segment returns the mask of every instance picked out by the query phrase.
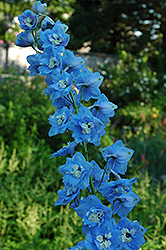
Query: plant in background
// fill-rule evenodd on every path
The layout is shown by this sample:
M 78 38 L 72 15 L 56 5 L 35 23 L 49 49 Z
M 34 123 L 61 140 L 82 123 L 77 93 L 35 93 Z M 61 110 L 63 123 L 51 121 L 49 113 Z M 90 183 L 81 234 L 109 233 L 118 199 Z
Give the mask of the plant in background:
M 49 133 L 49 137 L 67 132 L 71 134 L 71 141 L 64 147 L 53 154 L 52 157 L 68 155 L 65 164 L 59 167 L 59 171 L 63 176 L 63 189 L 58 191 L 59 199 L 55 202 L 55 206 L 69 204 L 83 221 L 82 231 L 85 236 L 85 241 L 78 242 L 77 246 L 71 249 L 85 249 L 103 250 L 138 249 L 145 243 L 144 234 L 147 230 L 137 221 L 131 221 L 126 217 L 141 198 L 133 192 L 131 185 L 136 182 L 136 178 L 130 179 L 121 178 L 120 174 L 124 176 L 127 170 L 127 164 L 135 151 L 124 146 L 121 140 L 116 141 L 115 143 L 101 150 L 102 155 L 106 163 L 103 170 L 91 157 L 88 148 L 90 143 L 94 146 L 99 146 L 101 138 L 106 134 L 105 129 L 110 117 L 114 117 L 114 111 L 118 106 L 109 101 L 105 95 L 101 93 L 100 88 L 103 78 L 98 72 L 94 73 L 85 68 L 85 61 L 80 57 L 75 57 L 72 51 L 65 49 L 68 43 L 70 38 L 66 32 L 68 29 L 67 25 L 63 24 L 59 21 L 55 22 L 49 17 L 45 13 L 47 5 L 38 1 L 33 4 L 32 10 L 26 10 L 23 14 L 19 16 L 20 26 L 24 31 L 19 34 L 16 41 L 16 45 L 23 47 L 32 46 L 37 53 L 34 55 L 30 55 L 27 59 L 30 65 L 28 68 L 31 76 L 38 74 L 46 77 L 46 82 L 48 86 L 44 91 L 45 95 L 49 95 L 56 112 L 48 118 L 51 125 Z M 117 221 L 112 215 L 117 215 L 121 218 Z M 115 180 L 110 180 L 113 174 Z M 104 205 L 109 202 L 109 206 Z

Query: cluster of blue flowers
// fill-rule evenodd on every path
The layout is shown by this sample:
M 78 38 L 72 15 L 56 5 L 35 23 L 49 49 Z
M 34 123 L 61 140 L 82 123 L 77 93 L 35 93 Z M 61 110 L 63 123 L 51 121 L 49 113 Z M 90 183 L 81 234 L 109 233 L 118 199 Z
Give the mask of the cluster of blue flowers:
M 117 105 L 113 104 L 100 90 L 100 86 L 104 78 L 98 72 L 94 73 L 85 67 L 85 60 L 80 57 L 76 57 L 73 52 L 65 48 L 70 40 L 70 36 L 66 32 L 68 29 L 67 25 L 63 24 L 59 21 L 55 22 L 45 14 L 47 6 L 38 1 L 33 4 L 33 11 L 27 10 L 18 17 L 20 27 L 24 30 L 17 36 L 16 45 L 22 47 L 32 46 L 37 54 L 29 55 L 27 59 L 31 76 L 38 74 L 46 77 L 46 81 L 47 87 L 44 91 L 45 95 L 50 95 L 50 99 L 55 109 L 55 113 L 49 117 L 49 122 L 51 126 L 49 132 L 49 136 L 53 136 L 67 131 L 71 133 L 72 141 L 68 143 L 65 147 L 52 154 L 50 158 L 60 156 L 68 155 L 65 164 L 59 167 L 59 172 L 63 174 L 64 189 L 58 191 L 59 199 L 55 202 L 55 206 L 60 205 L 65 205 L 69 203 L 74 210 L 83 221 L 82 230 L 85 237 L 85 241 L 80 241 L 73 249 L 81 250 L 85 249 L 94 250 L 118 250 L 125 249 L 129 250 L 138 249 L 145 243 L 144 234 L 147 230 L 136 221 L 131 222 L 126 216 L 140 200 L 139 196 L 132 191 L 132 184 L 136 182 L 136 178 L 130 179 L 121 178 L 121 176 L 126 174 L 128 162 L 135 151 L 124 146 L 122 141 L 120 140 L 109 146 L 102 149 L 101 153 L 105 162 L 104 170 L 93 160 L 89 163 L 88 150 L 89 143 L 99 146 L 101 138 L 105 133 L 105 128 L 110 118 L 114 116 Z M 103 196 L 102 200 L 109 202 L 110 206 L 103 205 L 99 198 Z M 81 190 L 87 190 L 87 197 L 81 197 Z M 75 150 L 79 144 L 84 149 L 80 152 Z M 116 181 L 110 181 L 110 174 L 114 174 Z M 120 218 L 118 222 L 113 217 L 116 213 Z M 92 106 L 87 106 L 90 99 Z

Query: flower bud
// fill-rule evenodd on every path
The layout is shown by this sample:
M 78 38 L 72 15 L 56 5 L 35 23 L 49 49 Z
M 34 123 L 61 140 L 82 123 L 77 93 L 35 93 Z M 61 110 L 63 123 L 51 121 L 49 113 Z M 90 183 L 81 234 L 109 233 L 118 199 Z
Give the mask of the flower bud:
M 42 4 L 41 1 L 38 1 L 34 3 L 32 7 L 32 9 L 35 13 L 40 14 L 41 12 L 41 14 L 45 13 L 45 12 L 47 8 L 47 4 L 46 3 Z

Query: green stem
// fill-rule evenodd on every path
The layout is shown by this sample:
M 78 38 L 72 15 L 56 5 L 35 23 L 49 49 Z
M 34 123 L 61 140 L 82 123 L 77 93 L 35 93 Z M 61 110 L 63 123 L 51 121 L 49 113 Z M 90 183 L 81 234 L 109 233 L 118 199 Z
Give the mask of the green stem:
M 90 185 L 93 196 L 94 195 L 96 194 L 95 189 L 93 183 L 92 176 L 91 175 L 89 176 L 90 180 Z
M 87 147 L 87 144 L 84 140 L 83 143 L 85 153 L 86 159 L 89 163 L 89 159 Z
M 72 99 L 73 103 L 73 106 L 76 112 L 77 115 L 78 113 L 78 108 L 75 101 L 72 91 L 70 91 L 70 95 Z
M 106 172 L 107 167 L 107 163 L 105 167 L 104 166 L 104 171 L 99 185 L 98 187 L 99 189 L 102 183 Z
M 92 177 L 91 175 L 89 176 L 90 180 L 90 187 L 93 195 L 94 193 L 94 196 L 96 192 L 95 191 L 95 190 Z M 86 159 L 89 163 L 89 159 L 87 147 L 87 144 L 84 140 L 83 143 L 85 153 Z

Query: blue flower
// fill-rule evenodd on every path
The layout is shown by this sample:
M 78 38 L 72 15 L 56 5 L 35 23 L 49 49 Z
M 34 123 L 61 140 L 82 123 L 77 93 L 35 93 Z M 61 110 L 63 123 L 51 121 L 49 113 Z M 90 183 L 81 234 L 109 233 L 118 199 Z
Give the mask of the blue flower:
M 106 226 L 110 224 L 112 213 L 111 209 L 101 203 L 101 202 L 95 195 L 91 195 L 87 197 L 87 199 L 84 198 L 84 199 L 80 201 L 80 205 L 74 209 L 77 213 L 83 220 L 84 228 L 83 227 L 83 232 L 85 235 L 89 227 L 91 229 L 95 227 Z
M 134 178 L 130 179 L 120 179 L 116 181 L 112 181 L 107 183 L 102 183 L 101 188 L 100 186 L 99 190 L 106 199 L 111 203 L 113 203 L 113 201 L 117 199 L 122 195 L 125 193 L 125 194 L 132 190 L 132 189 L 131 185 L 136 182 L 137 178 Z
M 30 10 L 25 10 L 25 12 L 18 16 L 18 21 L 19 19 L 20 24 L 19 26 L 24 30 L 32 30 L 36 28 L 38 20 L 37 17 L 37 15 Z
M 64 175 L 63 179 L 65 184 L 79 187 L 81 189 L 86 189 L 89 185 L 89 175 L 91 174 L 92 168 L 91 164 L 85 160 L 84 156 L 79 152 L 76 152 L 74 156 L 71 158 L 67 158 L 66 162 L 67 163 L 59 168 L 59 172 L 63 174 Z
M 108 158 L 107 167 L 107 172 L 110 173 L 111 171 L 112 170 L 116 172 L 116 173 L 125 174 L 125 173 L 127 170 L 127 166 L 128 162 L 132 156 L 134 152 L 134 150 L 126 148 L 123 144 L 121 140 L 117 140 L 113 145 L 106 147 L 101 150 L 102 155 L 106 161 L 107 157 Z
M 74 247 L 73 246 L 70 250 L 85 250 L 85 242 L 83 241 L 79 241 L 81 242 L 77 242 L 79 243 Z M 68 248 L 66 249 L 69 250 Z
M 138 221 L 134 221 L 132 222 L 127 218 L 121 218 L 118 223 L 117 226 L 117 227 L 121 232 L 121 238 L 122 240 L 121 249 L 134 250 L 138 250 L 145 242 L 145 240 L 143 236 L 147 230 L 142 226 L 140 225 Z
M 65 185 L 63 189 L 64 190 L 59 190 L 57 193 L 59 197 L 57 201 L 56 201 L 54 205 L 56 206 L 59 205 L 66 205 L 79 196 L 80 192 L 80 188 L 71 186 L 72 185 Z
M 45 13 L 47 8 L 47 4 L 46 3 L 42 4 L 41 1 L 37 1 L 33 4 L 32 9 L 32 10 L 38 14 L 42 14 Z
M 109 102 L 107 97 L 103 94 L 101 94 L 98 98 L 97 102 L 95 102 L 93 106 L 89 107 L 92 108 L 92 114 L 99 119 L 104 123 L 105 123 L 109 122 L 109 118 L 114 116 L 115 112 L 114 113 L 114 109 L 116 109 L 119 107 L 111 102 Z
M 69 50 L 65 50 L 63 54 L 62 61 L 63 70 L 67 71 L 68 73 L 72 73 L 70 72 L 76 73 L 76 74 L 80 72 L 80 70 L 84 68 L 85 64 L 85 60 L 83 58 L 79 57 L 75 57 L 74 53 L 73 52 Z
M 50 130 L 49 131 L 49 135 L 50 137 L 54 135 L 56 135 L 60 133 L 64 133 L 67 127 L 71 112 L 67 107 L 63 107 L 62 109 L 56 109 L 55 113 L 49 117 L 49 122 L 52 126 Z
M 72 114 L 76 111 L 75 110 L 73 107 L 73 103 L 72 105 L 73 102 L 70 95 L 66 96 L 62 96 L 58 98 L 53 101 L 52 105 L 57 108 L 63 108 L 64 106 L 69 107 L 67 108 L 71 110 L 71 114 Z M 79 105 L 80 97 L 81 96 L 77 95 L 76 91 L 72 91 L 77 107 Z M 48 81 L 47 84 L 49 83 Z
M 116 213 L 121 217 L 127 216 L 127 215 L 140 200 L 141 200 L 139 196 L 132 191 L 127 192 L 129 193 L 124 193 L 116 199 L 114 205 L 113 203 L 111 207 L 113 208 L 113 214 L 117 214 Z
M 59 74 L 61 70 L 61 62 L 62 60 L 60 54 L 56 51 L 58 50 L 49 47 L 49 48 L 44 49 L 44 51 L 40 58 L 40 66 L 38 68 L 40 72 L 39 75 L 54 75 L 52 76 Z
M 17 39 L 15 43 L 17 46 L 24 47 L 33 46 L 35 44 L 35 40 L 31 32 L 29 31 L 24 31 L 17 35 Z
M 100 143 L 100 139 L 105 133 L 103 123 L 98 119 L 92 115 L 88 108 L 81 105 L 78 115 L 76 114 L 74 114 L 71 118 L 71 120 L 68 128 L 73 131 L 72 137 L 75 138 L 76 142 L 78 143 L 84 141 L 92 143 L 99 147 Z
M 121 237 L 121 231 L 117 229 L 117 225 L 116 225 L 114 220 L 112 218 L 112 223 L 111 221 L 108 227 L 108 225 L 105 227 L 96 227 L 92 229 L 94 230 L 89 230 L 87 234 L 86 233 L 86 238 L 85 245 L 87 249 L 100 250 L 121 250 L 123 249 L 118 246 L 120 245 L 122 240 Z
M 40 53 L 36 53 L 36 54 L 28 56 L 27 59 L 27 60 L 30 65 L 28 68 L 29 72 L 30 71 L 29 75 L 32 76 L 36 74 L 39 74 L 39 69 L 38 69 L 40 65 L 40 59 L 41 55 Z
M 49 86 L 43 91 L 45 94 L 46 95 L 50 94 L 50 100 L 53 101 L 63 96 L 65 96 L 69 94 L 69 93 L 72 89 L 72 75 L 67 73 L 68 72 L 61 72 L 63 73 L 56 78 L 51 76 L 49 76 L 46 78 L 46 82 Z
M 101 76 L 99 72 L 95 72 L 95 73 L 92 72 L 88 69 L 86 68 L 82 70 L 79 75 L 75 77 L 73 83 L 78 89 L 82 91 L 82 96 L 85 101 L 89 101 L 91 97 L 92 98 L 97 99 L 100 94 L 99 86 L 100 86 L 103 80 L 103 76 Z
M 75 141 L 73 142 L 68 142 L 67 146 L 66 146 L 59 150 L 55 153 L 52 154 L 52 157 L 49 158 L 51 158 L 59 156 L 64 156 L 68 154 L 72 156 L 73 156 L 75 148 L 77 145 Z
M 63 26 L 57 21 L 52 29 L 47 29 L 43 32 L 41 32 L 40 37 L 40 41 L 42 45 L 44 48 L 51 47 L 55 48 L 59 50 L 59 52 L 63 52 L 65 46 L 68 44 L 70 37 L 69 35 L 65 33 Z

